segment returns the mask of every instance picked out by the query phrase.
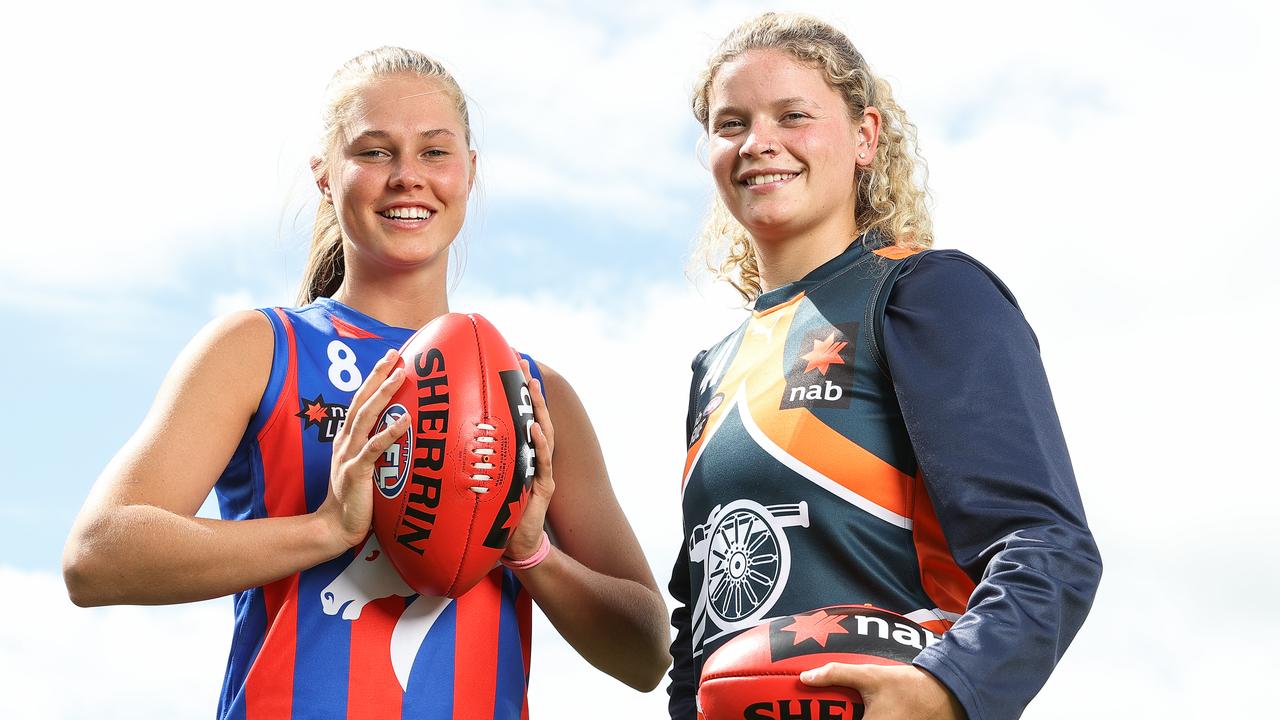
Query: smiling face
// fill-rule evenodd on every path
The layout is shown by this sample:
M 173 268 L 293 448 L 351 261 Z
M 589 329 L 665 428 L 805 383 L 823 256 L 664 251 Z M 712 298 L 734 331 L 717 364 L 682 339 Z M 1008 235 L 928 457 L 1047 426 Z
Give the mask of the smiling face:
M 801 236 L 819 236 L 840 243 L 837 252 L 852 239 L 855 233 L 856 186 L 855 173 L 861 151 L 867 157 L 874 156 L 874 132 L 867 138 L 862 126 L 851 121 L 846 103 L 818 69 L 800 63 L 783 51 L 768 49 L 751 50 L 722 65 L 712 80 L 708 101 L 708 126 L 711 170 L 726 206 L 757 242 L 773 243 Z
M 465 129 L 454 99 L 440 82 L 412 74 L 372 77 L 355 93 L 353 105 L 317 179 L 322 192 L 334 204 L 344 237 L 344 253 L 349 266 L 358 263 L 394 269 L 447 263 L 447 249 L 458 233 L 465 218 L 467 199 L 475 176 L 475 154 L 469 148 Z

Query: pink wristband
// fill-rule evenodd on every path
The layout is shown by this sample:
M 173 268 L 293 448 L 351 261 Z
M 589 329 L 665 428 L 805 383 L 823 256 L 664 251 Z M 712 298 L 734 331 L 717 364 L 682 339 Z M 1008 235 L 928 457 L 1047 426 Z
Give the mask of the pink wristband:
M 532 568 L 541 563 L 550 554 L 551 546 L 548 535 L 544 529 L 541 535 L 541 541 L 537 550 L 530 556 L 522 560 L 517 560 L 509 558 L 504 555 L 501 559 L 501 563 L 508 568 L 515 570 L 524 570 Z

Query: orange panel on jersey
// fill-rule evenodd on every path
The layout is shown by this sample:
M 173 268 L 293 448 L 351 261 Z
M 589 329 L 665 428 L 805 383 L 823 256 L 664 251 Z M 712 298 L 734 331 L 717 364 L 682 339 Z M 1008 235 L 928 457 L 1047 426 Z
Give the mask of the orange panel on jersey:
M 919 475 L 916 479 L 916 505 L 913 511 L 913 537 L 919 562 L 923 589 L 941 610 L 954 613 L 962 613 L 966 610 L 968 600 L 975 587 L 974 583 L 955 562 L 946 541 L 922 479 Z
M 921 252 L 923 250 L 905 248 L 897 246 L 891 246 L 871 251 L 875 254 L 890 260 L 899 260 Z
M 773 382 L 781 371 L 783 342 L 773 342 L 773 338 L 785 338 L 798 305 L 805 296 L 802 292 L 795 298 L 761 313 L 754 313 L 748 323 L 739 347 L 717 386 L 717 393 L 722 394 L 724 398 L 719 407 L 707 418 L 703 434 L 687 453 L 682 482 L 686 482 L 695 460 L 702 446 L 728 412 L 741 386 L 745 384 L 753 392 L 758 392 L 756 385 L 760 382 Z M 768 372 L 761 373 L 760 367 L 767 368 Z
M 891 512 L 904 517 L 910 517 L 913 479 L 828 426 L 806 409 L 777 410 L 777 400 L 781 391 L 758 395 L 750 404 L 752 418 L 767 437 L 795 459 L 860 496 Z

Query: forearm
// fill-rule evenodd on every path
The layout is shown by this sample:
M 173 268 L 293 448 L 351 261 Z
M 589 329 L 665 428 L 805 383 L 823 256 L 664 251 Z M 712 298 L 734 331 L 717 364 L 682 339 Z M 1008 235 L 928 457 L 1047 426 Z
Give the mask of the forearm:
M 120 604 L 163 604 L 195 601 L 219 597 L 274 581 L 339 555 L 344 550 L 315 515 L 234 521 L 186 517 L 152 505 L 124 505 L 105 512 L 74 528 L 63 557 L 64 576 L 72 601 L 81 606 Z
M 969 711 L 971 719 L 998 720 L 1017 718 L 1050 674 L 1087 617 L 1103 570 L 1091 538 L 1056 527 L 1030 528 L 1006 539 L 987 567 L 987 572 L 971 597 L 968 611 L 943 637 L 940 642 L 925 649 L 914 661 L 944 683 Z
M 632 580 L 613 577 L 593 571 L 558 549 L 553 549 L 544 561 L 532 569 L 517 572 L 519 579 L 561 635 L 592 665 L 638 690 L 647 692 L 657 686 L 670 661 L 667 649 L 669 642 L 665 605 L 659 592 Z

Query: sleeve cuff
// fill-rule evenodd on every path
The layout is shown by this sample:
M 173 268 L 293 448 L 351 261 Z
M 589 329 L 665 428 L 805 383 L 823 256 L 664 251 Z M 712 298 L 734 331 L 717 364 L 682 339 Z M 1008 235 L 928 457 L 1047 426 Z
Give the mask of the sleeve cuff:
M 926 648 L 913 660 L 913 665 L 929 673 L 946 687 L 963 707 L 969 720 L 986 720 L 977 698 L 977 694 L 962 673 L 941 653 L 931 652 L 932 648 Z

